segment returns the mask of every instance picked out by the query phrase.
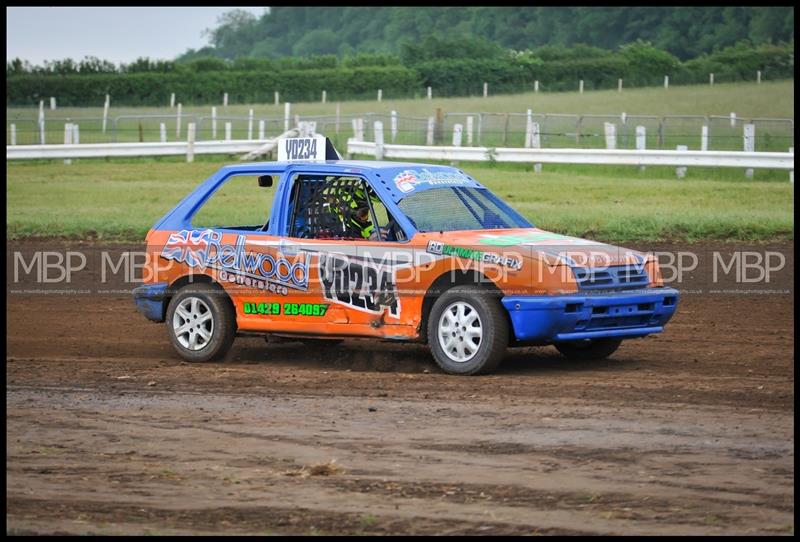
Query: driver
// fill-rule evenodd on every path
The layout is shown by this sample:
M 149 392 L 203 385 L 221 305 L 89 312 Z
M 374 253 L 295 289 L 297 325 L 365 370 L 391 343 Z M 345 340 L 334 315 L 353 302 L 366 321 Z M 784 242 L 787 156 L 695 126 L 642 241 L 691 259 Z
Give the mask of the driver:
M 343 216 L 337 208 L 337 212 L 344 223 L 348 235 L 354 237 L 360 237 L 364 239 L 378 240 L 378 232 L 373 225 L 370 214 L 370 205 L 365 190 L 360 187 L 351 192 L 343 191 L 339 194 L 341 204 L 344 208 Z M 374 202 L 379 202 L 379 199 L 373 194 L 370 199 Z

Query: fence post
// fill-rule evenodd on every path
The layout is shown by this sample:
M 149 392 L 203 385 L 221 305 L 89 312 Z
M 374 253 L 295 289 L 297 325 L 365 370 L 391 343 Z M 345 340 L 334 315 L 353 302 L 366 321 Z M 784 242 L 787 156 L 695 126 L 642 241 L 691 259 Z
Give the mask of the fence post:
M 755 124 L 749 123 L 744 125 L 743 134 L 744 152 L 755 152 Z M 745 174 L 748 179 L 753 179 L 753 168 L 746 168 Z
M 327 97 L 326 90 L 322 90 L 322 92 L 321 103 L 325 104 L 326 102 Z
M 138 124 L 138 130 L 139 138 L 139 142 L 142 143 L 144 139 L 143 134 L 143 126 L 141 120 Z
M 160 123 L 160 141 L 164 144 L 167 140 L 167 135 L 166 124 L 164 123 Z
M 353 130 L 354 134 L 354 138 L 358 141 L 364 141 L 363 118 L 353 118 L 352 121 Z
M 531 121 L 531 147 L 535 149 L 541 148 L 540 129 L 539 124 Z M 534 163 L 534 173 L 541 173 L 542 169 L 542 163 Z
M 794 176 L 794 172 L 793 168 L 790 172 L 790 176 L 789 179 L 791 184 L 793 184 Z M 789 152 L 793 154 L 794 152 L 794 147 L 790 147 Z
M 730 115 L 730 119 L 731 127 L 735 127 L 736 123 L 736 114 L 735 112 L 731 112 Z
M 532 109 L 527 109 L 526 122 L 525 140 L 524 147 L 529 149 L 531 145 L 531 133 L 532 113 Z
M 510 117 L 508 113 L 505 113 L 504 116 L 505 117 L 504 122 L 503 143 L 504 146 L 507 146 L 508 137 L 509 119 Z
M 461 147 L 462 143 L 463 125 L 459 124 L 455 124 L 453 128 L 452 146 L 457 147 Z
M 709 80 L 710 86 L 713 86 L 714 84 L 714 75 L 715 74 L 711 73 L 709 75 Z
M 212 126 L 212 140 L 216 140 L 217 134 L 217 110 L 216 106 L 212 106 L 211 112 Z
M 228 106 L 228 94 L 226 91 L 223 95 L 223 106 L 226 107 Z
M 11 145 L 14 146 L 16 145 L 16 126 L 13 122 L 10 126 Z
M 56 110 L 56 98 L 54 97 L 50 97 L 50 110 L 52 111 Z
M 708 151 L 708 125 L 704 124 L 701 128 L 701 151 Z
M 181 130 L 181 124 L 182 104 L 178 102 L 177 107 L 177 112 L 176 119 L 177 117 L 176 126 L 176 138 L 178 139 L 180 138 Z
M 667 89 L 668 89 L 669 85 L 669 76 L 667 75 L 665 75 L 664 80 L 664 88 Z
M 618 92 L 622 92 L 623 84 L 623 80 L 624 79 L 620 78 L 618 80 Z
M 188 123 L 187 130 L 187 152 L 186 159 L 187 163 L 193 162 L 194 158 L 195 129 L 195 123 Z
M 75 123 L 73 125 L 73 144 L 79 144 L 80 141 L 79 124 Z
M 289 129 L 290 117 L 290 112 L 291 106 L 290 102 L 285 102 L 284 121 L 284 131 L 288 131 Z
M 435 117 L 429 117 L 428 122 L 426 138 L 426 145 L 431 147 L 434 143 L 434 139 Z
M 225 125 L 225 141 L 230 141 L 232 137 L 232 126 L 231 122 L 226 122 Z
M 581 79 L 579 82 L 579 93 L 583 93 L 584 91 L 584 81 Z
M 535 80 L 534 85 L 534 92 L 537 93 L 539 92 L 539 81 L 537 80 Z
M 44 105 L 44 101 L 40 100 L 39 114 L 38 121 L 40 133 L 40 144 L 45 145 L 45 124 Z
M 107 121 L 110 104 L 110 95 L 106 93 L 106 99 L 105 99 L 103 116 L 102 127 L 102 132 L 106 134 L 107 125 Z
M 68 145 L 72 143 L 72 138 L 73 134 L 72 125 L 71 123 L 65 123 L 64 128 L 64 145 Z M 64 162 L 65 165 L 69 165 L 72 163 L 71 159 L 65 159 Z
M 279 91 L 274 91 L 274 105 L 278 106 L 280 102 L 279 95 Z
M 483 97 L 486 98 L 488 97 L 488 82 L 484 82 L 483 87 Z
M 664 144 L 664 130 L 665 118 L 663 118 L 659 121 L 658 134 L 658 146 L 659 148 L 663 148 Z
M 761 70 L 757 70 L 757 84 L 761 84 Z
M 582 115 L 578 115 L 576 122 L 575 133 L 576 145 L 580 146 L 581 142 L 580 140 L 581 136 L 582 128 L 582 120 L 583 116 Z
M 254 117 L 254 113 L 253 109 L 249 109 L 248 122 L 248 140 L 252 140 L 253 125 Z
M 259 140 L 264 140 L 265 138 L 265 122 L 262 118 L 262 120 L 259 120 L 259 129 L 258 127 L 259 133 Z
M 374 136 L 376 145 L 375 148 L 375 160 L 383 160 L 384 150 L 383 123 L 380 121 L 374 121 Z
M 687 167 L 683 166 L 676 168 L 676 172 L 677 178 L 681 179 L 685 178 L 687 170 Z M 688 150 L 688 146 L 684 145 L 679 145 L 675 148 L 679 151 L 686 151 Z
M 639 124 L 636 128 L 636 150 L 644 151 L 646 148 L 646 127 Z M 637 168 L 641 171 L 645 171 L 645 166 L 641 165 Z
M 477 143 L 479 147 L 481 145 L 482 133 L 482 113 L 479 113 L 478 116 L 477 138 Z
M 467 146 L 472 146 L 473 142 L 473 116 L 467 116 L 466 121 L 466 130 Z
M 427 99 L 430 100 L 432 99 L 432 88 L 433 87 L 429 86 L 427 88 Z
M 380 102 L 382 101 L 382 89 L 378 89 L 377 94 L 377 101 Z
M 170 108 L 174 108 L 175 106 L 175 93 L 171 93 L 170 98 Z
M 391 133 L 391 140 L 393 144 L 396 140 L 397 132 L 397 112 L 393 110 L 391 113 L 391 121 L 390 125 Z
M 604 122 L 604 128 L 606 148 L 612 150 L 617 148 L 616 125 L 612 123 Z
M 436 121 L 434 129 L 434 142 L 438 145 L 442 144 L 443 139 L 444 117 L 444 113 L 442 108 L 436 108 Z

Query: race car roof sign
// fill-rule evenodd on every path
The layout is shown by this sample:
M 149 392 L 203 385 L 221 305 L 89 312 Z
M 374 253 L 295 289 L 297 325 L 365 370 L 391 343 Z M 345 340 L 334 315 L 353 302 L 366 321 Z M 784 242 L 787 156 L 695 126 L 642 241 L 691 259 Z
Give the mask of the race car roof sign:
M 325 136 L 319 135 L 309 137 L 289 138 L 281 139 L 278 144 L 278 161 L 306 161 L 321 162 L 327 160 L 339 160 L 340 158 L 330 141 Z

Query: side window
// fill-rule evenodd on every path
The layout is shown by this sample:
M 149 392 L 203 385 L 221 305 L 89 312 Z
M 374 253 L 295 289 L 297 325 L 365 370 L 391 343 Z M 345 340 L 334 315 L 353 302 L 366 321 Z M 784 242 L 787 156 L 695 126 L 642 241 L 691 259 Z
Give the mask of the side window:
M 391 226 L 392 222 L 385 207 L 365 180 L 359 177 L 310 175 L 299 175 L 295 178 L 290 203 L 290 236 L 309 239 L 376 240 L 394 240 L 387 232 L 387 226 Z
M 196 229 L 213 228 L 225 228 L 255 231 L 266 230 L 274 193 L 272 189 L 259 186 L 258 176 L 248 175 L 239 175 L 228 178 L 206 201 L 195 214 L 191 221 L 192 227 Z

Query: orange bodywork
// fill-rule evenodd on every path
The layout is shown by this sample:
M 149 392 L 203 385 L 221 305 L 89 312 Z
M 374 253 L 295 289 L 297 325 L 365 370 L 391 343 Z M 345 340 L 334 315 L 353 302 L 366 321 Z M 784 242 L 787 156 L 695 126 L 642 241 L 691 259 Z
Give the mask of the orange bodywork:
M 214 230 L 184 232 L 151 230 L 147 237 L 148 262 L 143 276 L 145 284 L 166 283 L 170 286 L 181 285 L 190 277 L 218 283 L 227 293 L 235 309 L 238 330 L 243 331 L 314 336 L 354 336 L 412 340 L 420 337 L 425 295 L 439 281 L 458 276 L 488 280 L 504 296 L 548 296 L 574 293 L 579 290 L 570 266 L 642 265 L 650 278 L 649 287 L 663 286 L 656 259 L 641 253 L 604 244 L 553 234 L 537 228 L 517 229 L 417 233 L 407 242 L 320 240 L 281 238 L 257 232 Z

